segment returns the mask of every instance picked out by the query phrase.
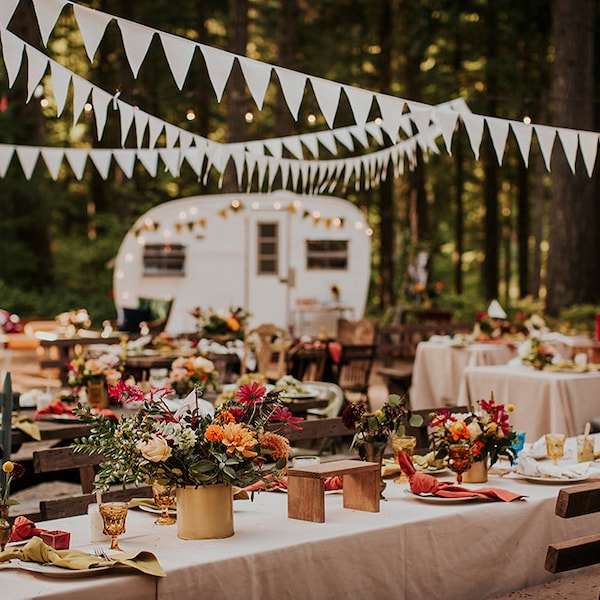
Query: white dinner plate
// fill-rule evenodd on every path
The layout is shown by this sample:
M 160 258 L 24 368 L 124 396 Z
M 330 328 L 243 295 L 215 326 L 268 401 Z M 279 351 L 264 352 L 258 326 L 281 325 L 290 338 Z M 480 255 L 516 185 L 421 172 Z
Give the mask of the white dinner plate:
M 405 490 L 405 494 L 424 502 L 439 504 L 452 504 L 486 500 L 485 498 L 478 496 L 456 497 L 451 498 L 436 496 L 428 494 L 415 494 L 409 490 Z
M 448 467 L 443 467 L 439 468 L 428 466 L 424 468 L 419 466 L 415 463 L 415 468 L 418 473 L 424 473 L 433 475 L 438 474 L 444 473 L 449 471 Z
M 19 568 L 46 576 L 58 578 L 81 577 L 87 577 L 99 574 L 111 569 L 113 567 L 105 566 L 101 566 L 88 569 L 76 570 L 62 567 L 51 564 L 43 564 L 35 562 L 16 560 L 16 564 Z
M 570 478 L 566 477 L 562 477 L 534 476 L 522 474 L 517 472 L 516 475 L 525 479 L 529 481 L 540 483 L 549 484 L 558 484 L 562 485 L 567 484 L 584 482 L 590 479 L 589 475 L 577 477 Z
M 146 512 L 156 513 L 157 514 L 161 514 L 162 510 L 157 507 L 153 507 L 145 504 L 139 504 L 138 508 Z M 176 508 L 169 508 L 168 511 L 169 515 L 176 515 Z
M 313 387 L 309 386 L 305 386 L 300 390 L 293 390 L 282 391 L 280 395 L 283 400 L 288 399 L 290 400 L 316 398 L 319 394 L 319 390 Z

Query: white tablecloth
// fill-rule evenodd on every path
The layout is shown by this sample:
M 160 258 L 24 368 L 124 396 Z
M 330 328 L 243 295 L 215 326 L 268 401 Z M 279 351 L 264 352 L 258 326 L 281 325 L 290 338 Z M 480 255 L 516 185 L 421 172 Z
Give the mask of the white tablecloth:
M 325 495 L 326 523 L 316 523 L 287 519 L 287 495 L 274 493 L 257 494 L 254 501 L 234 501 L 235 535 L 222 540 L 184 541 L 176 538 L 176 526 L 159 527 L 153 524 L 156 515 L 132 509 L 128 515 L 127 531 L 119 540 L 124 551 L 143 549 L 155 552 L 168 577 L 157 579 L 143 575 L 127 573 L 72 579 L 49 579 L 1 566 L 2 597 L 12 600 L 39 598 L 49 600 L 166 599 L 181 600 L 189 598 L 257 600 L 309 598 L 313 600 L 385 599 L 481 600 L 556 578 L 543 568 L 548 544 L 598 531 L 597 514 L 565 520 L 553 515 L 558 487 L 495 475 L 484 486 L 504 487 L 527 495 L 527 500 L 510 503 L 493 502 L 427 503 L 406 494 L 407 484 L 396 484 L 389 479 L 379 514 L 343 509 L 341 492 Z M 72 531 L 72 547 L 84 546 L 90 549 L 87 515 L 51 522 L 48 527 Z
M 548 432 L 564 433 L 569 436 L 583 433 L 586 422 L 592 418 L 600 416 L 600 372 L 579 373 L 538 371 L 528 366 L 514 365 L 470 367 L 465 369 L 459 395 L 459 405 L 473 405 L 482 398 L 488 399 L 492 391 L 496 402 L 506 404 L 511 403 L 515 405 L 515 410 L 509 419 L 516 429 L 527 433 L 527 441 L 532 442 Z
M 512 345 L 501 343 L 476 343 L 463 347 L 456 347 L 451 345 L 450 341 L 427 341 L 418 344 L 414 361 L 412 385 L 410 392 L 410 399 L 411 407 L 416 410 L 435 408 L 456 405 L 463 371 L 468 366 L 481 365 L 504 364 L 516 356 L 516 351 Z

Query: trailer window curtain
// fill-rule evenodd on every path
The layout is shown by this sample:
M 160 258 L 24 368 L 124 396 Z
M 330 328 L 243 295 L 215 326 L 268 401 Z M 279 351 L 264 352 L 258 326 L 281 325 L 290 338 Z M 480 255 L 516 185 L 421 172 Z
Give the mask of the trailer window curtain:
M 258 246 L 257 253 L 257 275 L 277 275 L 279 272 L 279 224 L 276 222 L 261 222 L 257 224 L 258 230 L 257 242 Z
M 306 266 L 307 270 L 348 270 L 348 253 L 349 247 L 348 240 L 306 240 Z

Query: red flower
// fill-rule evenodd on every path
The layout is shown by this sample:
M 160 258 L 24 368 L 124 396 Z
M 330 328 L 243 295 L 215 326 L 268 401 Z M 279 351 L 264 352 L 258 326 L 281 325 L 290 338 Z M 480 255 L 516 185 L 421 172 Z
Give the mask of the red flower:
M 291 412 L 287 407 L 278 407 L 274 409 L 274 410 L 270 418 L 271 421 L 284 423 L 295 429 L 301 430 L 302 426 L 296 424 L 304 419 L 303 418 L 294 416 Z
M 250 406 L 261 401 L 266 393 L 266 388 L 258 382 L 254 381 L 243 385 L 239 388 L 236 394 L 236 398 L 239 400 L 240 404 Z
M 145 398 L 144 394 L 138 386 L 126 384 L 123 380 L 119 380 L 115 386 L 110 386 L 108 391 L 109 397 L 122 402 L 143 402 Z

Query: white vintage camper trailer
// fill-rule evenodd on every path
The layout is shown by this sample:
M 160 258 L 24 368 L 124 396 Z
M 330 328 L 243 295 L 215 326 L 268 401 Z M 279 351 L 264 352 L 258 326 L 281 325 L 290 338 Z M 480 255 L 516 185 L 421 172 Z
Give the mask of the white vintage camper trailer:
M 334 334 L 337 317 L 361 318 L 364 313 L 369 285 L 371 257 L 370 230 L 361 211 L 348 201 L 336 197 L 300 195 L 285 191 L 266 194 L 229 194 L 189 197 L 158 205 L 139 218 L 127 234 L 117 255 L 114 272 L 114 291 L 117 310 L 136 307 L 139 298 L 173 298 L 173 303 L 166 331 L 174 333 L 195 331 L 196 321 L 190 313 L 195 307 L 226 311 L 230 306 L 243 308 L 251 313 L 250 326 L 270 322 L 293 329 L 296 335 L 315 334 L 324 329 Z M 334 287 L 341 292 L 337 298 Z

